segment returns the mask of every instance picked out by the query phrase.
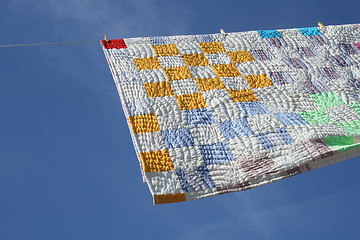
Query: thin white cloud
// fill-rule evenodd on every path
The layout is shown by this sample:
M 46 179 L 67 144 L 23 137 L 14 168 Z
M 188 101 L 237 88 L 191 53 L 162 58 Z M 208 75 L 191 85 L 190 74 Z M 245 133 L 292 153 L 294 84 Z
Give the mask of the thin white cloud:
M 143 36 L 141 33 L 148 35 L 157 34 L 161 34 L 165 35 L 170 34 L 185 33 L 191 23 L 187 21 L 189 14 L 189 9 L 180 1 L 171 2 L 152 0 L 132 1 L 120 1 L 115 3 L 108 0 L 99 1 L 91 0 L 54 0 L 50 1 L 46 0 L 13 0 L 10 4 L 10 11 L 12 16 L 21 16 L 22 13 L 28 12 L 37 13 L 46 16 L 50 19 L 60 22 L 67 19 L 73 21 L 74 25 L 83 26 L 87 26 L 95 32 L 99 32 L 106 31 L 115 34 L 127 34 L 128 36 L 123 35 L 120 37 L 128 37 L 132 35 Z M 80 33 L 82 29 L 78 29 Z
M 188 12 L 186 7 L 181 1 L 172 3 L 165 2 L 154 0 L 132 1 L 115 1 L 105 0 L 101 1 L 91 0 L 12 0 L 9 5 L 9 10 L 11 18 L 16 19 L 20 19 L 31 27 L 33 23 L 25 21 L 27 19 L 36 16 L 41 16 L 42 19 L 48 19 L 49 23 L 45 23 L 38 28 L 46 29 L 46 33 L 42 32 L 39 34 L 46 37 L 42 39 L 29 40 L 32 42 L 56 42 L 79 41 L 94 41 L 102 39 L 104 34 L 108 35 L 110 39 L 134 37 L 134 36 L 175 35 L 179 33 L 184 34 L 190 23 L 186 21 L 187 17 L 181 16 L 183 12 Z M 50 61 L 55 65 L 64 66 L 65 61 L 71 61 L 73 67 L 69 68 L 62 68 L 61 71 L 66 73 L 70 76 L 77 76 L 79 72 L 92 71 L 97 68 L 102 69 L 105 64 L 100 66 L 98 57 L 94 58 L 96 51 L 91 51 L 87 52 L 85 46 L 81 46 L 74 52 L 65 51 L 59 52 L 61 47 L 42 47 L 39 53 Z M 113 82 L 106 81 L 106 84 L 98 79 L 87 79 L 87 82 L 92 82 L 107 88 L 113 88 Z M 30 43 L 23 40 L 20 41 L 9 36 L 8 42 L 15 43 Z M 100 44 L 88 47 L 101 49 Z M 100 61 L 106 63 L 105 59 L 102 55 Z M 83 81 L 80 75 L 78 80 Z M 36 31 L 31 37 L 36 36 Z M 41 29 L 35 29 L 40 32 Z M 62 46 L 63 49 L 67 48 Z
M 254 195 L 260 196 L 260 194 L 247 194 L 246 192 L 233 194 L 226 200 L 228 204 L 224 204 L 224 199 L 217 201 L 218 205 L 213 206 L 214 209 L 221 209 L 224 213 L 225 218 L 219 218 L 209 215 L 209 218 L 214 218 L 214 222 L 207 224 L 199 223 L 199 228 L 188 232 L 176 238 L 176 240 L 194 239 L 203 240 L 215 239 L 213 233 L 224 232 L 224 235 L 229 226 L 239 232 L 239 237 L 246 239 L 246 234 L 250 233 L 252 238 L 261 239 L 276 239 L 282 234 L 279 230 L 286 220 L 287 225 L 294 226 L 302 219 L 308 219 L 304 214 L 312 210 L 321 210 L 325 208 L 338 205 L 338 203 L 343 201 L 341 196 L 346 195 L 345 191 L 350 191 L 350 189 L 346 189 L 327 195 L 322 195 L 318 197 L 309 197 L 307 201 L 300 201 L 293 199 L 290 195 L 274 185 L 271 189 L 271 194 L 278 197 L 270 197 L 271 201 L 280 197 L 284 202 L 289 202 L 289 204 L 282 205 L 270 204 L 266 203 L 267 199 L 262 197 L 260 198 L 253 198 Z M 275 208 L 264 208 L 269 205 Z M 211 209 L 208 213 L 211 214 Z M 226 234 L 223 238 L 226 239 Z

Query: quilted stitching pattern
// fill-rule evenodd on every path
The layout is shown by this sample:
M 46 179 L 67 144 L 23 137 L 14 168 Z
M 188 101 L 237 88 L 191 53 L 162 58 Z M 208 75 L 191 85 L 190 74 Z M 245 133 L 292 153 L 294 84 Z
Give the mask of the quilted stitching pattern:
M 329 26 L 324 30 L 316 27 L 278 30 L 266 30 L 238 33 L 181 36 L 136 38 L 102 41 L 104 51 L 114 78 L 129 124 L 144 176 L 154 197 L 154 204 L 184 201 L 252 188 L 336 162 L 359 154 L 360 138 L 360 27 L 356 24 L 351 25 Z

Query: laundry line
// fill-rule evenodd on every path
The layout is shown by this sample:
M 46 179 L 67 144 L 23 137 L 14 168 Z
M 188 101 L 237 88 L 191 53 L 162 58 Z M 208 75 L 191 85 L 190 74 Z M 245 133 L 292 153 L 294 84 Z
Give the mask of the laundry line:
M 35 46 L 52 45 L 57 45 L 74 44 L 83 44 L 94 43 L 98 43 L 101 41 L 99 40 L 97 41 L 87 41 L 71 42 L 67 42 L 49 43 L 39 43 L 21 44 L 16 44 L 0 45 L 0 48 L 9 47 L 14 47 L 31 46 Z

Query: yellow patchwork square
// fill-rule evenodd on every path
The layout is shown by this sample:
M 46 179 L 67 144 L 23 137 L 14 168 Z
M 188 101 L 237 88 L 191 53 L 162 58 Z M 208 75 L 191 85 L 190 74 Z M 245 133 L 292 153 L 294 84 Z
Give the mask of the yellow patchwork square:
M 249 51 L 236 51 L 232 52 L 227 52 L 227 53 L 234 64 L 235 63 L 241 63 L 250 61 L 254 61 L 255 60 Z
M 158 195 L 154 195 L 154 203 L 157 204 L 172 203 L 177 202 L 186 201 L 186 198 L 184 193 L 176 193 L 176 194 Z
M 201 48 L 204 53 L 213 54 L 223 52 L 225 52 L 225 50 L 223 46 L 220 42 L 202 42 L 204 43 L 199 43 L 199 44 Z
M 156 69 L 162 68 L 161 67 L 161 65 L 158 59 L 159 58 L 153 57 L 149 57 L 147 58 L 138 58 L 134 59 L 134 61 L 138 69 L 139 70 Z
M 158 57 L 163 56 L 169 56 L 176 55 L 180 55 L 180 54 L 175 44 L 166 44 L 164 45 L 154 45 L 152 46 L 154 50 Z
M 160 97 L 174 95 L 173 89 L 172 88 L 169 82 L 165 81 L 167 82 L 160 82 L 148 83 L 144 83 L 147 93 L 149 97 Z
M 180 110 L 187 110 L 198 109 L 207 107 L 207 105 L 203 96 L 201 93 L 194 93 L 192 94 L 185 94 L 177 96 L 176 96 L 178 104 L 180 108 Z
M 221 64 L 217 65 L 211 65 L 215 73 L 218 77 L 234 77 L 241 76 L 241 74 L 237 68 L 236 68 L 235 64 Z
M 162 151 L 142 152 L 140 152 L 140 157 L 142 161 L 142 164 L 144 172 L 161 172 L 165 171 L 174 170 L 175 169 L 170 157 L 170 156 L 167 150 L 162 150 Z
M 238 90 L 228 89 L 228 91 L 231 97 L 234 102 L 251 102 L 258 101 L 257 97 L 255 95 L 252 91 L 251 89 L 246 89 Z
M 187 66 L 205 66 L 209 65 L 209 63 L 204 54 L 188 54 L 186 55 L 182 55 L 182 57 Z
M 269 77 L 265 74 L 262 74 L 258 75 L 252 75 L 244 76 L 247 81 L 249 84 L 251 88 L 261 88 L 271 86 L 273 86 L 273 84 Z
M 158 123 L 157 119 L 154 113 L 150 113 L 152 114 L 141 115 L 129 117 L 129 121 L 133 132 L 134 134 L 151 132 L 155 132 L 160 131 L 160 127 Z
M 165 68 L 164 70 L 167 77 L 169 81 L 180 80 L 185 79 L 192 78 L 192 76 L 190 70 L 185 66 L 181 66 L 183 67 Z
M 225 89 L 225 86 L 222 81 L 218 78 L 195 78 L 195 80 L 197 84 L 202 92 L 211 90 L 216 89 Z

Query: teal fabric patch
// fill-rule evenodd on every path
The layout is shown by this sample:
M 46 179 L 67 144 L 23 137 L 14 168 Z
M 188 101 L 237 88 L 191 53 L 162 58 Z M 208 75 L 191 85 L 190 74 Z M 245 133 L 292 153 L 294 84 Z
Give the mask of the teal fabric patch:
M 320 30 L 318 28 L 314 27 L 310 27 L 308 28 L 298 28 L 301 33 L 306 36 L 320 35 L 322 34 Z
M 276 30 L 259 30 L 258 32 L 262 38 L 267 38 L 282 37 L 282 35 Z

